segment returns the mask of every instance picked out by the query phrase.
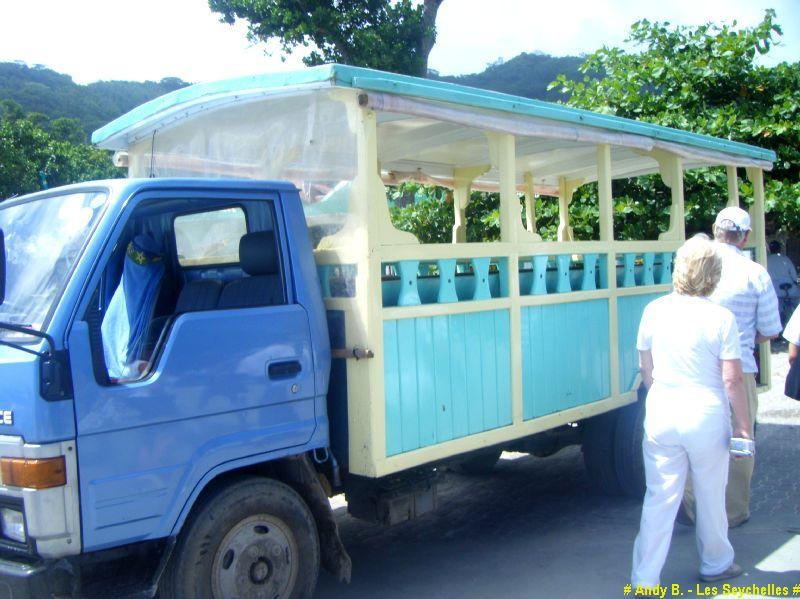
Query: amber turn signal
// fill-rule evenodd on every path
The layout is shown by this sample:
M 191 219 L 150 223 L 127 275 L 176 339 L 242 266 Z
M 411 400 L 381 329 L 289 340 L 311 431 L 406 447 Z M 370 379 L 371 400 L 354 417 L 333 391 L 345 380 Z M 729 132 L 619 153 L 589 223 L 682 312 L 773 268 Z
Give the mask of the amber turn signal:
M 0 458 L 0 479 L 3 485 L 36 489 L 46 489 L 66 485 L 66 468 L 64 456 L 52 458 L 35 459 L 17 458 Z

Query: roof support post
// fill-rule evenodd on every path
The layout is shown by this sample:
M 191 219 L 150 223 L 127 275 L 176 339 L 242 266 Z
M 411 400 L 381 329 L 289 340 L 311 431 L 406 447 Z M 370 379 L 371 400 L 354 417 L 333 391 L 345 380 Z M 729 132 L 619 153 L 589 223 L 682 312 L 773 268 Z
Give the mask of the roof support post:
M 598 189 L 599 211 L 599 236 L 601 241 L 613 241 L 614 234 L 613 223 L 613 202 L 612 191 L 611 158 L 610 146 L 606 144 L 602 144 L 597 146 Z
M 620 392 L 619 367 L 619 339 L 617 297 L 614 291 L 617 286 L 617 260 L 612 243 L 614 238 L 613 219 L 611 148 L 609 144 L 599 144 L 597 148 L 597 174 L 599 213 L 599 232 L 600 240 L 608 244 L 608 249 L 601 260 L 605 260 L 605 264 L 600 264 L 601 271 L 606 273 L 605 282 L 610 292 L 610 296 L 608 300 L 610 372 L 609 376 L 611 397 L 617 397 Z
M 490 168 L 488 165 L 468 168 L 458 168 L 454 169 L 453 174 L 454 185 L 453 190 L 453 200 L 455 221 L 452 231 L 452 243 L 463 243 L 467 241 L 466 232 L 467 232 L 465 211 L 470 199 L 471 185 L 474 180 L 488 171 Z
M 671 199 L 670 222 L 668 230 L 659 235 L 659 240 L 681 240 L 685 238 L 685 219 L 683 173 L 682 157 L 660 150 L 655 150 L 650 153 L 658 162 L 660 174 L 664 184 L 671 189 Z
M 765 219 L 764 192 L 763 173 L 762 169 L 755 167 L 748 167 L 745 172 L 753 187 L 753 201 L 750 211 L 752 226 L 751 242 L 755 245 L 755 255 L 757 262 L 766 267 L 767 256 L 766 251 Z
M 500 209 L 501 241 L 508 244 L 513 244 L 514 248 L 506 259 L 505 275 L 501 274 L 506 280 L 501 279 L 501 288 L 506 289 L 509 300 L 511 383 L 511 401 L 512 423 L 517 424 L 523 423 L 524 413 L 522 391 L 522 359 L 521 318 L 519 264 L 519 249 L 516 245 L 530 234 L 522 227 L 521 209 L 516 186 L 516 144 L 514 135 L 486 132 L 491 163 L 498 170 Z
M 767 256 L 765 225 L 765 216 L 763 170 L 757 167 L 746 167 L 746 174 L 753 187 L 753 202 L 749 210 L 752 228 L 750 242 L 754 247 L 756 261 L 766 268 Z M 771 379 L 771 366 L 769 342 L 760 344 L 759 357 L 759 369 L 761 381 L 765 381 L 768 386 Z
M 516 171 L 515 138 L 510 134 L 487 133 L 492 165 L 497 168 L 498 172 L 500 203 L 500 217 L 501 241 L 508 243 L 516 243 L 519 239 L 519 232 L 522 228 L 521 219 L 521 207 L 518 199 L 516 187 Z
M 534 236 L 539 241 L 541 241 L 541 237 L 537 232 L 537 226 L 535 206 L 535 195 L 533 175 L 532 171 L 526 171 L 524 175 L 525 191 L 526 228 L 528 232 Z
M 559 204 L 559 224 L 557 234 L 558 241 L 570 241 L 574 240 L 572 228 L 569 223 L 569 207 L 575 190 L 582 184 L 583 180 L 568 180 L 564 177 L 559 177 L 559 192 L 558 196 Z
M 738 207 L 739 205 L 739 195 L 738 186 L 737 167 L 728 165 L 730 166 L 726 166 L 728 199 L 727 206 Z

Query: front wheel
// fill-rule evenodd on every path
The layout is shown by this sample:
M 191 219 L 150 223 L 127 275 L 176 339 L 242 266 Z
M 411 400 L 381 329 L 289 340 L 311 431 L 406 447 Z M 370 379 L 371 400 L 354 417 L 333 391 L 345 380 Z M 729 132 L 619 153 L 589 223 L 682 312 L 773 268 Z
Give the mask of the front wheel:
M 319 539 L 313 516 L 301 497 L 287 485 L 271 479 L 247 478 L 218 489 L 190 516 L 181 534 L 159 588 L 161 596 L 178 599 L 253 599 L 263 597 L 279 599 L 297 599 L 311 597 L 315 588 L 319 569 Z

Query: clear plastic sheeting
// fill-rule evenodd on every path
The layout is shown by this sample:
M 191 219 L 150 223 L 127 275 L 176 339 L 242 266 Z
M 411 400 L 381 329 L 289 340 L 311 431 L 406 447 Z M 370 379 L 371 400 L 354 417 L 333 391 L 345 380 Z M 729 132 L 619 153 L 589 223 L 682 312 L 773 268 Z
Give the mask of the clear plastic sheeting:
M 356 216 L 348 212 L 350 183 L 356 176 L 356 137 L 349 124 L 346 105 L 332 97 L 329 89 L 267 97 L 262 100 L 228 104 L 157 129 L 153 135 L 129 146 L 129 172 L 131 177 L 190 177 L 235 178 L 291 181 L 300 190 L 314 244 L 345 227 L 357 227 Z

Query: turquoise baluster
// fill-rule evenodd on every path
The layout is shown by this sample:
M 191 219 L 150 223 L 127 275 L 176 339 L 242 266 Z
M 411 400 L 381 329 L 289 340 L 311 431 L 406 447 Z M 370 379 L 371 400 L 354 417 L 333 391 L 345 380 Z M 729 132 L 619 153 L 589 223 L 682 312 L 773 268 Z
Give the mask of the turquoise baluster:
M 635 263 L 636 253 L 625 253 L 623 256 L 624 262 L 623 279 L 621 287 L 636 287 L 635 274 Z
M 608 289 L 608 262 L 607 255 L 606 254 L 599 256 L 599 284 L 601 289 Z
M 671 269 L 672 257 L 672 252 L 665 252 L 661 254 L 661 259 L 662 263 L 661 265 L 659 277 L 659 284 L 672 284 L 672 273 Z
M 321 286 L 322 296 L 324 298 L 330 298 L 331 296 L 330 278 L 331 270 L 331 265 L 321 265 L 317 267 Z
M 654 267 L 655 253 L 651 252 L 643 253 L 643 264 L 641 285 L 654 285 Z
M 400 289 L 397 306 L 407 306 L 420 305 L 421 303 L 417 285 L 417 275 L 419 267 L 419 261 L 412 261 L 401 261 L 397 263 L 397 266 L 400 278 Z
M 455 279 L 456 259 L 443 259 L 437 261 L 439 272 L 439 285 L 437 299 L 437 303 L 449 303 L 458 302 L 458 298 L 455 285 Z
M 508 267 L 508 259 L 501 259 L 497 261 L 497 266 L 499 279 L 500 297 L 508 297 L 510 292 L 509 289 L 509 277 L 510 275 Z M 517 276 L 519 276 L 519 272 L 517 272 Z
M 569 268 L 571 259 L 570 255 L 556 255 L 557 269 L 557 280 L 556 293 L 563 293 L 572 291 L 570 280 L 570 272 Z
M 486 300 L 491 299 L 491 294 L 489 286 L 489 272 L 490 258 L 472 258 L 471 262 L 473 270 L 474 280 L 474 285 L 473 300 Z
M 532 256 L 533 274 L 530 292 L 531 295 L 547 295 L 546 279 L 548 256 L 544 255 Z
M 583 259 L 584 267 L 581 285 L 581 289 L 585 291 L 590 290 L 594 290 L 597 288 L 596 283 L 596 267 L 598 258 L 598 254 L 584 254 Z

